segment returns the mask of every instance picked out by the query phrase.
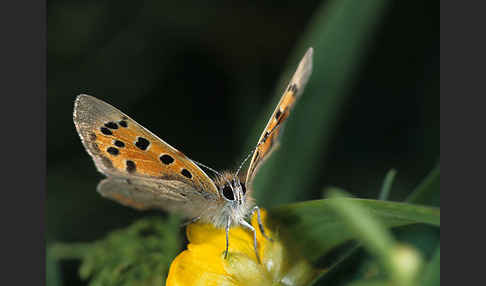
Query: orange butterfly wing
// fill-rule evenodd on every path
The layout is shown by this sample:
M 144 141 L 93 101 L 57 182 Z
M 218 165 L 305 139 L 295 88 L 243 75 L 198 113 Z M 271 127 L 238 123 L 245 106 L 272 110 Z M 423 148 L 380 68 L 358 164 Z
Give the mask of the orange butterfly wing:
M 74 123 L 84 146 L 93 159 L 98 170 L 109 177 L 98 186 L 100 192 L 121 203 L 140 209 L 154 208 L 147 198 L 151 196 L 134 194 L 133 190 L 145 192 L 153 191 L 156 197 L 163 197 L 169 201 L 178 199 L 184 199 L 190 190 L 202 198 L 215 200 L 219 198 L 219 193 L 213 181 L 194 163 L 181 152 L 171 146 L 156 136 L 114 107 L 100 100 L 88 95 L 80 95 L 76 98 L 74 112 Z M 117 192 L 111 186 L 115 185 L 114 182 L 121 187 L 125 181 L 126 189 L 131 190 L 133 195 L 122 191 Z M 104 192 L 103 186 L 110 186 L 109 192 Z M 178 190 L 185 185 L 185 193 Z M 138 187 L 128 186 L 134 182 Z M 179 188 L 170 187 L 177 184 Z M 111 179 L 110 184 L 104 182 Z
M 259 139 L 246 175 L 246 184 L 250 185 L 259 168 L 264 161 L 278 145 L 278 137 L 282 127 L 286 120 L 291 110 L 298 98 L 302 93 L 312 71 L 312 63 L 313 49 L 309 48 L 299 64 L 297 69 L 289 83 L 285 91 L 267 124 L 262 134 Z

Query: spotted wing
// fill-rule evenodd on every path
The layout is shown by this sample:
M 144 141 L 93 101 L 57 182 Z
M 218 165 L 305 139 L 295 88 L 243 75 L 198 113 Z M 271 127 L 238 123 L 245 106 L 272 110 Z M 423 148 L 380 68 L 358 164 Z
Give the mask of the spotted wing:
M 74 123 L 84 146 L 93 159 L 98 170 L 119 185 L 133 181 L 145 195 L 132 196 L 138 207 L 143 209 L 154 204 L 145 199 L 153 196 L 170 200 L 181 196 L 181 189 L 187 190 L 191 189 L 194 194 L 206 199 L 217 199 L 219 194 L 214 183 L 200 168 L 182 153 L 165 142 L 114 107 L 100 100 L 88 95 L 80 95 L 75 99 L 74 116 Z M 111 198 L 123 203 L 127 199 L 120 196 L 124 191 L 120 188 L 119 198 L 113 191 L 108 192 Z M 108 184 L 101 182 L 99 188 L 102 193 L 104 184 Z M 125 189 L 134 189 L 125 185 Z M 163 189 L 164 191 L 153 191 Z M 147 191 L 152 189 L 152 193 Z
M 282 127 L 296 101 L 303 91 L 312 71 L 312 63 L 313 49 L 309 48 L 299 64 L 297 69 L 289 83 L 285 91 L 267 124 L 263 132 L 258 141 L 258 143 L 247 172 L 246 179 L 246 184 L 250 185 L 258 169 L 271 152 L 278 146 L 278 137 Z

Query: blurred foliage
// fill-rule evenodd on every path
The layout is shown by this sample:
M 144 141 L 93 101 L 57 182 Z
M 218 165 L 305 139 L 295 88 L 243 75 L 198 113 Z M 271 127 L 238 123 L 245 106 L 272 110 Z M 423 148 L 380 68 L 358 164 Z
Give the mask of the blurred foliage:
M 302 222 L 315 237 L 315 248 L 326 251 L 314 254 L 319 264 L 326 260 L 330 266 L 317 285 L 342 285 L 382 274 L 380 263 L 364 242 L 366 234 L 346 236 L 358 238 L 357 244 L 322 247 L 334 238 L 353 233 L 352 223 L 339 216 L 339 210 L 333 212 L 328 199 L 281 206 L 280 203 L 321 198 L 323 187 L 334 186 L 360 198 L 379 198 L 395 201 L 407 199 L 407 203 L 352 199 L 382 227 L 392 226 L 388 220 L 399 217 L 400 226 L 390 230 L 395 243 L 411 245 L 419 253 L 424 263 L 424 285 L 437 285 L 440 265 L 439 231 L 437 226 L 409 222 L 437 223 L 435 211 L 440 205 L 439 167 L 435 168 L 419 185 L 420 180 L 436 165 L 440 155 L 439 126 L 439 1 L 356 1 L 346 0 L 324 1 L 216 1 L 209 4 L 198 1 L 171 2 L 153 0 L 124 2 L 108 0 L 96 1 L 50 0 L 47 7 L 48 21 L 48 127 L 47 218 L 46 245 L 65 245 L 66 256 L 47 253 L 46 262 L 47 285 L 83 285 L 127 277 L 147 279 L 158 270 L 160 279 L 182 240 L 178 235 L 182 230 L 174 226 L 150 238 L 161 243 L 152 256 L 140 249 L 147 241 L 131 232 L 138 223 L 158 224 L 151 217 L 165 215 L 158 212 L 138 212 L 102 198 L 95 191 L 100 175 L 83 149 L 71 119 L 74 99 L 78 93 L 87 93 L 113 104 L 168 142 L 194 159 L 220 170 L 237 166 L 256 141 L 298 61 L 309 46 L 314 46 L 314 72 L 283 133 L 280 150 L 273 155 L 257 177 L 255 194 L 259 205 L 289 210 L 287 215 L 305 219 L 290 221 L 289 226 L 296 227 Z M 144 264 L 130 269 L 122 276 L 100 275 L 103 268 L 113 274 L 126 264 L 143 258 Z M 326 226 L 312 232 L 311 221 L 320 223 L 327 218 Z M 396 169 L 396 175 L 381 179 L 390 168 Z M 120 246 L 108 243 L 118 233 Z M 92 280 L 79 280 L 79 266 L 85 278 L 90 276 Z M 124 258 L 116 261 L 124 252 L 138 249 Z M 154 272 L 145 271 L 144 265 L 150 265 Z
M 310 260 L 315 260 L 326 254 L 333 248 L 350 239 L 355 237 L 355 234 L 346 230 L 344 226 L 346 222 L 334 212 L 332 206 L 339 203 L 343 200 L 337 202 L 327 199 L 323 199 L 283 205 L 273 209 L 270 213 L 282 232 L 288 232 L 286 236 L 292 238 L 295 242 L 290 244 L 297 244 L 310 247 L 301 249 Z M 410 224 L 421 223 L 429 224 L 435 226 L 440 226 L 440 209 L 409 204 L 365 199 L 350 199 L 351 203 L 349 203 L 345 199 L 343 205 L 347 206 L 349 204 L 363 208 L 384 226 L 389 227 L 401 226 Z M 359 224 L 359 216 L 352 220 Z M 352 214 L 351 209 L 349 214 Z
M 440 246 L 437 246 L 437 248 L 427 267 L 423 269 L 422 278 L 422 285 L 440 285 Z
M 328 206 L 337 216 L 336 220 L 338 224 L 344 224 L 351 233 L 348 237 L 352 237 L 363 243 L 347 245 L 336 252 L 332 258 L 331 264 L 327 271 L 322 273 L 318 281 L 318 285 L 328 285 L 330 281 L 337 285 L 440 285 L 440 257 L 438 229 L 428 228 L 416 223 L 423 223 L 438 227 L 440 226 L 440 209 L 433 207 L 425 207 L 408 203 L 399 203 L 394 211 L 385 210 L 381 212 L 376 208 L 366 204 L 362 204 L 361 200 L 354 200 L 339 198 L 345 196 L 345 191 L 333 188 L 328 191 L 333 200 L 328 201 Z M 433 184 L 423 184 L 439 178 L 439 167 L 437 165 L 416 189 L 413 193 L 422 192 L 429 194 L 429 197 L 437 197 L 440 190 Z M 384 229 L 401 220 L 405 221 L 409 219 L 406 227 L 392 233 Z M 361 251 L 362 246 L 378 258 L 385 267 L 385 271 L 381 270 L 377 265 L 375 260 L 368 257 Z M 386 176 L 384 186 L 391 186 L 395 173 L 392 169 Z M 327 228 L 326 233 L 338 232 L 339 234 L 330 236 L 336 238 L 342 236 L 342 230 Z M 325 242 L 318 241 L 317 245 L 325 245 L 332 241 L 326 234 Z M 425 204 L 429 201 L 417 199 L 415 203 Z M 380 201 L 370 200 L 368 202 L 380 204 Z M 432 255 L 431 250 L 438 248 Z M 303 243 L 301 247 L 309 244 Z
M 90 243 L 72 243 L 66 244 L 58 243 L 51 246 L 48 250 L 48 255 L 56 260 L 63 259 L 78 259 L 82 261 L 79 271 L 80 277 L 84 280 L 89 280 L 89 285 L 93 286 L 98 285 L 163 285 L 167 276 L 170 262 L 174 259 L 181 244 L 181 238 L 178 234 L 178 229 L 181 221 L 172 215 L 171 220 L 163 220 L 159 218 L 145 218 L 123 229 L 113 231 L 104 239 Z

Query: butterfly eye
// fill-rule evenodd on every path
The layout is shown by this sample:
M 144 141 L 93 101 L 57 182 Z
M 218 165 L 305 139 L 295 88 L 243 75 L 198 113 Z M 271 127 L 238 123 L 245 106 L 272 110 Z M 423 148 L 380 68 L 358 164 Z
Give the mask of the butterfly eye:
M 229 200 L 233 201 L 235 198 L 234 199 L 234 195 L 233 191 L 229 185 L 225 185 L 222 192 L 224 197 Z
M 246 188 L 245 183 L 241 183 L 242 190 L 243 194 L 246 194 Z

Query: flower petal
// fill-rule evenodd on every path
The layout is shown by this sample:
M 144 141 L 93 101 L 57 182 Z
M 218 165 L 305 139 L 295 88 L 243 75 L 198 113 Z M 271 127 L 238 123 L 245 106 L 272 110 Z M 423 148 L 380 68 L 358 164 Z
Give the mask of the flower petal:
M 219 229 L 210 224 L 200 223 L 193 223 L 187 227 L 186 232 L 189 243 L 186 250 L 179 254 L 172 263 L 166 283 L 169 286 L 192 285 L 236 285 L 240 286 L 259 285 L 273 285 L 277 283 L 283 283 L 287 285 L 303 285 L 315 277 L 315 273 L 306 261 L 299 259 L 289 259 L 285 248 L 279 239 L 277 234 L 271 232 L 266 223 L 266 213 L 263 209 L 260 214 L 265 232 L 272 240 L 265 238 L 260 231 L 256 212 L 251 219 L 251 224 L 255 228 L 259 255 L 262 261 L 257 261 L 253 243 L 253 234 L 249 231 L 240 226 L 231 228 L 229 234 L 229 247 L 228 258 L 223 258 L 226 246 L 226 234 L 224 229 Z
M 202 285 L 239 285 L 234 283 L 232 278 L 228 276 L 223 266 L 222 260 L 214 255 L 216 249 L 210 245 L 206 244 L 201 245 L 191 245 L 190 249 L 184 251 L 177 256 L 171 265 L 166 283 L 166 285 L 171 286 Z

